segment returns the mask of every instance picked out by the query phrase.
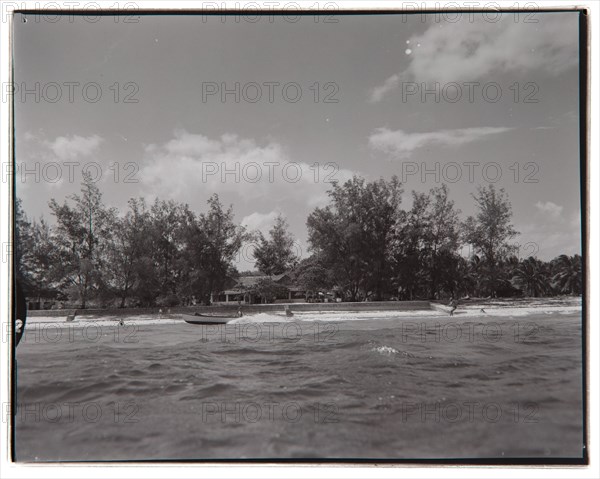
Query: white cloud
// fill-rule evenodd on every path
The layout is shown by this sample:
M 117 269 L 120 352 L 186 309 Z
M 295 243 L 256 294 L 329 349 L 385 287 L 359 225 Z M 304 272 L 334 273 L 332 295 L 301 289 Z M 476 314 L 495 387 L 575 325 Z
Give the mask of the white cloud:
M 578 64 L 578 24 L 576 15 L 542 14 L 536 16 L 538 23 L 515 22 L 512 15 L 505 14 L 496 23 L 476 18 L 470 20 L 466 14 L 456 23 L 434 23 L 423 34 L 410 37 L 410 43 L 419 45 L 408 58 L 410 62 L 406 69 L 390 77 L 381 85 L 371 90 L 370 99 L 375 102 L 382 100 L 385 95 L 399 86 L 401 80 L 430 83 L 435 82 L 444 83 L 449 82 L 476 81 L 495 73 L 508 72 L 525 73 L 538 70 L 544 71 L 551 75 L 557 75 Z
M 53 141 L 46 144 L 60 160 L 72 160 L 91 155 L 99 146 L 103 139 L 97 135 L 93 135 L 88 137 L 84 137 L 77 135 L 73 135 L 69 137 L 58 137 Z
M 41 128 L 35 132 L 28 131 L 23 134 L 20 143 L 18 168 L 16 177 L 19 185 L 19 191 L 22 192 L 32 184 L 38 185 L 34 188 L 39 191 L 40 185 L 49 190 L 53 197 L 56 193 L 52 190 L 62 190 L 66 197 L 72 188 L 79 188 L 79 183 L 83 179 L 82 172 L 88 171 L 94 176 L 98 170 L 92 164 L 84 171 L 84 164 L 78 163 L 67 165 L 67 162 L 88 157 L 96 151 L 104 140 L 99 135 L 93 135 L 86 137 L 77 135 L 61 136 L 49 141 Z M 104 173 L 113 174 L 106 167 Z
M 559 217 L 563 211 L 563 207 L 556 204 L 550 201 L 544 202 L 539 201 L 535 203 L 535 207 L 543 213 L 555 219 Z
M 448 130 L 444 130 L 420 133 L 409 133 L 402 130 L 390 130 L 386 128 L 378 128 L 369 138 L 369 145 L 373 148 L 390 154 L 394 154 L 404 158 L 408 157 L 413 151 L 431 145 L 457 147 L 469 143 L 480 140 L 491 135 L 502 133 L 510 130 L 510 128 L 504 127 L 478 127 L 471 128 Z
M 401 74 L 395 74 L 390 77 L 380 86 L 373 88 L 371 92 L 370 101 L 374 102 L 378 102 L 382 100 L 385 95 L 391 91 L 395 90 L 401 82 Z
M 274 224 L 275 220 L 280 212 L 276 211 L 272 211 L 266 214 L 255 212 L 243 218 L 240 224 L 245 227 L 248 231 L 252 231 L 257 230 L 265 232 L 270 230 Z
M 180 130 L 175 132 L 173 138 L 161 145 L 147 145 L 143 163 L 137 176 L 146 192 L 161 198 L 171 198 L 192 203 L 203 201 L 214 193 L 238 196 L 233 203 L 243 202 L 247 203 L 261 199 L 274 202 L 288 200 L 296 201 L 305 206 L 314 204 L 316 198 L 320 198 L 331 185 L 324 180 L 328 178 L 342 182 L 352 177 L 353 171 L 339 169 L 331 176 L 333 170 L 322 165 L 318 172 L 308 163 L 293 161 L 285 148 L 275 141 L 260 142 L 229 133 L 213 138 Z

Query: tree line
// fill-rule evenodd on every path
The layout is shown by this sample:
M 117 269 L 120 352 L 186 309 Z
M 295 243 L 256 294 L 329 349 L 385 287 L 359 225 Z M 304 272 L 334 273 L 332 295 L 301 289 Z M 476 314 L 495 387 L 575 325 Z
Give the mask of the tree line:
M 104 204 L 101 191 L 89 176 L 84 176 L 80 194 L 69 196 L 61 205 L 53 199 L 48 204 L 55 221 L 51 224 L 42 218 L 30 220 L 17 199 L 15 210 L 15 262 L 16 274 L 30 301 L 38 299 L 65 301 L 78 307 L 171 306 L 210 302 L 211 296 L 220 293 L 240 276 L 234 263 L 243 245 L 251 241 L 256 245 L 253 254 L 257 270 L 266 277 L 257 286 L 262 297 L 272 301 L 281 291 L 281 286 L 269 278 L 286 272 L 295 284 L 310 293 L 328 291 L 347 301 L 396 299 L 406 300 L 472 296 L 538 296 L 562 294 L 582 294 L 582 256 L 562 255 L 547 263 L 534 257 L 518 259 L 513 241 L 517 234 L 511 222 L 512 209 L 506 192 L 491 185 L 479 188 L 473 198 L 477 214 L 462 220 L 445 184 L 426 193 L 412 192 L 412 207 L 402 209 L 403 188 L 396 177 L 369 182 L 358 176 L 342 184 L 332 182 L 328 205 L 313 210 L 307 219 L 309 256 L 301 260 L 294 250 L 294 241 L 285 218 L 279 216 L 266 236 L 257 231 L 248 231 L 234 220 L 233 206 L 225 207 L 216 194 L 209 198 L 205 212 L 193 212 L 187 204 L 157 199 L 149 205 L 143 198 L 131 198 L 125 213 Z M 466 258 L 459 252 L 468 244 L 473 254 Z
M 425 193 L 412 192 L 412 205 L 410 209 L 402 209 L 403 189 L 397 178 L 367 182 L 364 178 L 355 177 L 342 185 L 334 184 L 329 194 L 330 202 L 326 207 L 314 209 L 307 221 L 309 240 L 313 256 L 302 261 L 297 270 L 315 288 L 339 288 L 346 299 L 353 301 L 392 298 L 403 300 L 475 297 L 545 296 L 563 294 L 582 294 L 582 257 L 561 255 L 548 263 L 533 257 L 522 259 L 517 258 L 518 247 L 513 241 L 518 234 L 512 223 L 512 208 L 507 193 L 491 184 L 480 188 L 472 195 L 477 213 L 461 221 L 461 212 L 449 197 L 448 187 L 444 184 Z M 473 253 L 466 257 L 460 253 L 465 245 Z

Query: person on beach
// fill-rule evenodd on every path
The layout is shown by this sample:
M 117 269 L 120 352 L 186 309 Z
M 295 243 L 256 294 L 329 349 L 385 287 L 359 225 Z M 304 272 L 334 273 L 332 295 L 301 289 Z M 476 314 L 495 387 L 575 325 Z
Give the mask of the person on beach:
M 287 304 L 285 307 L 284 305 L 284 310 L 287 317 L 292 317 L 293 315 L 293 313 Z
M 452 298 L 449 305 L 450 305 L 451 309 L 450 312 L 450 316 L 453 316 L 454 312 L 457 308 L 458 304 L 458 300 Z
M 243 315 L 242 311 L 241 310 L 241 306 L 240 308 L 239 306 L 238 311 L 237 313 L 238 317 L 242 317 Z

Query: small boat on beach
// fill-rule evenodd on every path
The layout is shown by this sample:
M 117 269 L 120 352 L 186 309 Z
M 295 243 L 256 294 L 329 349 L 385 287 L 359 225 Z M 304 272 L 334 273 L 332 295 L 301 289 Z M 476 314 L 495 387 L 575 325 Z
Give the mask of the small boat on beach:
M 185 314 L 181 314 L 181 315 L 185 321 L 190 324 L 202 325 L 221 324 L 225 324 L 235 319 L 238 319 L 240 316 L 236 314 L 235 315 L 215 314 L 204 314 L 196 313 L 193 315 Z

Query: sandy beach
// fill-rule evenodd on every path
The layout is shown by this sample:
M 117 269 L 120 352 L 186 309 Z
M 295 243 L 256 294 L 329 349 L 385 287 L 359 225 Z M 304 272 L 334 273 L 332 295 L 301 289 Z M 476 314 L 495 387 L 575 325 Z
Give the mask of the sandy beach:
M 576 303 L 545 308 L 486 310 L 464 307 L 452 318 L 438 311 L 340 313 L 296 315 L 291 321 L 265 313 L 219 326 L 192 326 L 177 318 L 126 318 L 123 327 L 113 317 L 89 318 L 80 315 L 74 323 L 57 323 L 57 318 L 31 318 L 23 341 L 18 348 L 18 403 L 15 422 L 17 460 L 26 461 L 185 459 L 317 458 L 366 459 L 578 458 L 582 456 L 582 374 L 580 305 Z

